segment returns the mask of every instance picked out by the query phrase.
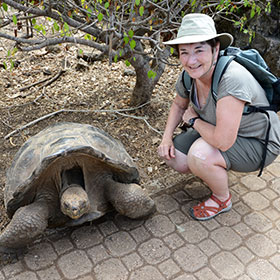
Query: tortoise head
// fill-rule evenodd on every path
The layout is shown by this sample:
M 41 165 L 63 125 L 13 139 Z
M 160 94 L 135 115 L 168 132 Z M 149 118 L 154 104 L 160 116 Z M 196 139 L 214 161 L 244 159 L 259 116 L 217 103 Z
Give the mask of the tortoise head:
M 74 184 L 72 184 L 65 190 L 61 196 L 60 203 L 61 211 L 72 219 L 78 219 L 85 214 L 89 212 L 90 208 L 90 202 L 88 196 L 86 192 L 81 186 Z

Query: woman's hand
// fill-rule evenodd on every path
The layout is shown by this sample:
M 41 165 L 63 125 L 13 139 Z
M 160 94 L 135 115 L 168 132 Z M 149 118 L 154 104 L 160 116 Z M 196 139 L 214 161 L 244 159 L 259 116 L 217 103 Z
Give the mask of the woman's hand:
M 164 140 L 164 138 L 158 148 L 158 153 L 161 158 L 165 160 L 169 160 L 173 158 L 175 158 L 175 148 L 172 140 Z
M 198 117 L 198 115 L 193 108 L 194 107 L 189 106 L 185 111 L 183 115 L 182 119 L 185 123 L 189 123 L 188 122 L 191 118 Z

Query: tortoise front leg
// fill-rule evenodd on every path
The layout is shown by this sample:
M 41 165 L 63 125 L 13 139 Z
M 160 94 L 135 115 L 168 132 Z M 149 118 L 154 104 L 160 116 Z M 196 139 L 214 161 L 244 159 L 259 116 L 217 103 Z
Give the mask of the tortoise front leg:
M 26 246 L 33 241 L 34 241 L 36 237 L 43 233 L 46 228 L 48 224 L 48 220 L 49 212 L 47 204 L 42 202 L 36 202 L 20 208 L 16 211 L 11 221 L 5 229 L 0 235 L 0 261 L 7 261 L 21 253 Z
M 117 182 L 111 179 L 107 178 L 105 185 L 105 195 L 108 200 L 119 213 L 128 217 L 135 219 L 147 216 L 154 212 L 156 208 L 154 202 L 143 189 L 140 185 L 132 183 L 130 184 L 126 184 Z

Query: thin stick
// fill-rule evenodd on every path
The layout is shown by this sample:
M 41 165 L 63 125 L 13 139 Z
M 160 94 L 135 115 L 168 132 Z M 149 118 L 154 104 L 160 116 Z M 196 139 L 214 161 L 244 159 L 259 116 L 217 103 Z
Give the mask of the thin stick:
M 48 77 L 44 79 L 31 84 L 26 86 L 19 89 L 20 93 L 22 91 L 24 91 L 28 89 L 41 83 L 43 83 L 52 78 L 53 77 Z
M 28 123 L 19 128 L 14 130 L 5 136 L 4 139 L 6 140 L 10 137 L 19 132 L 41 121 L 53 116 L 63 113 L 104 113 L 102 112 L 111 113 L 115 113 L 123 116 L 142 120 L 154 131 L 160 134 L 162 134 L 163 133 L 159 131 L 152 127 L 148 122 L 145 117 L 140 117 L 121 113 L 121 111 L 125 111 L 132 110 L 142 107 L 144 104 L 134 108 L 127 109 L 113 110 L 86 110 L 66 109 L 61 109 L 57 111 L 47 114 Z

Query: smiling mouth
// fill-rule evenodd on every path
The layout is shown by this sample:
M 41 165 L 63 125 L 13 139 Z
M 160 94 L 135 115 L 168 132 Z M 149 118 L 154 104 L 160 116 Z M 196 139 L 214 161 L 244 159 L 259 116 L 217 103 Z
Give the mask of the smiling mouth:
M 194 70 L 198 69 L 201 65 L 200 65 L 193 67 L 189 66 L 189 69 Z

